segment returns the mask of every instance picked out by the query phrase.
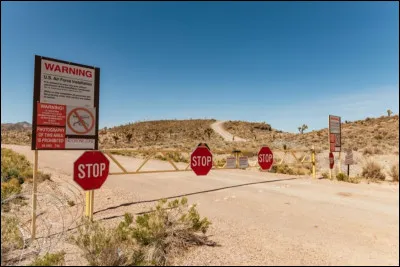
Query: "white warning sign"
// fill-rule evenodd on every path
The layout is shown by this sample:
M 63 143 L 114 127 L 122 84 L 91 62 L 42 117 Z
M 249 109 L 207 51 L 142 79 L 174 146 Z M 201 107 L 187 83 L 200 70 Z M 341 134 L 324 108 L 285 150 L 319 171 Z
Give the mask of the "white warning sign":
M 87 135 L 91 136 L 95 135 L 96 113 L 96 108 L 76 107 L 68 106 L 67 109 L 67 119 L 66 117 L 67 122 L 66 135 Z

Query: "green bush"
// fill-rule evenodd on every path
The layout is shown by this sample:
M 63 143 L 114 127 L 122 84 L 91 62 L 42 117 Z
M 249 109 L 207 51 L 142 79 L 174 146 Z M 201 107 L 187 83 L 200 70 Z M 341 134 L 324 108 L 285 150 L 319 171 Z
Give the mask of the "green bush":
M 29 266 L 63 266 L 65 263 L 65 252 L 63 251 L 56 253 L 46 253 L 43 257 L 39 257 L 34 260 Z
M 85 219 L 83 225 L 78 228 L 78 235 L 72 238 L 73 243 L 77 245 L 83 252 L 83 256 L 87 259 L 90 265 L 105 266 L 136 265 L 165 265 L 170 264 L 173 258 L 184 251 L 191 246 L 206 245 L 216 245 L 204 235 L 207 231 L 210 224 L 207 218 L 201 218 L 195 207 L 196 206 L 188 207 L 186 198 L 181 199 L 168 202 L 165 200 L 160 201 L 155 208 L 148 213 L 141 215 L 136 218 L 136 225 L 132 226 L 133 218 L 132 214 L 125 214 L 124 219 L 116 228 L 108 229 L 104 228 L 97 222 L 92 223 Z

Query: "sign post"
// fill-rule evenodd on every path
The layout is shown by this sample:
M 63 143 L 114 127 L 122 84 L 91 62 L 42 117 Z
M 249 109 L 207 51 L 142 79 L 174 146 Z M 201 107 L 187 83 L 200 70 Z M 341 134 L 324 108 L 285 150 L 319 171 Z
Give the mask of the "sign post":
M 354 164 L 353 154 L 351 150 L 350 149 L 346 152 L 345 161 L 345 165 L 347 165 L 347 175 L 349 178 L 350 174 L 350 165 Z
M 332 179 L 332 170 L 334 166 L 334 156 L 332 152 L 330 152 L 329 155 L 329 161 L 330 175 L 330 179 Z
M 33 187 L 32 194 L 32 210 L 31 239 L 34 240 L 36 236 L 37 177 L 38 161 L 38 150 L 98 150 L 98 142 L 99 104 L 99 91 L 100 69 L 92 66 L 83 65 L 46 57 L 35 55 L 33 99 L 32 135 L 31 149 L 35 150 Z
M 329 119 L 328 123 L 329 127 L 328 136 L 329 142 L 330 152 L 339 152 L 339 160 L 338 164 L 339 172 L 340 174 L 342 172 L 341 167 L 341 117 L 337 116 L 329 115 Z
M 261 148 L 258 154 L 258 163 L 262 170 L 269 170 L 271 167 L 273 163 L 273 154 L 269 147 L 265 146 Z

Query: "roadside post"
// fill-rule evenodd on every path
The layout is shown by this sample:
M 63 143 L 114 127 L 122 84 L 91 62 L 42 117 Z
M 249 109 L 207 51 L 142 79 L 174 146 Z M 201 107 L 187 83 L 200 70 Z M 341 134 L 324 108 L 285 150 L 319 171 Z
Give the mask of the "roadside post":
M 339 158 L 338 163 L 339 173 L 342 173 L 341 166 L 341 117 L 332 115 L 329 115 L 328 124 L 328 129 L 329 127 L 328 134 L 328 140 L 329 144 L 330 152 L 339 152 Z
M 313 144 L 312 149 L 312 154 L 311 158 L 312 164 L 312 172 L 313 178 L 316 178 L 316 168 L 315 153 L 315 149 Z

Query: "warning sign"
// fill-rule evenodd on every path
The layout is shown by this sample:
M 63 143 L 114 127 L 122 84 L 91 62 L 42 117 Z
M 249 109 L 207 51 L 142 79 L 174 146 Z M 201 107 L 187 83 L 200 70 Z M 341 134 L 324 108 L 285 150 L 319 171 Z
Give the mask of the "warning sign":
M 37 106 L 37 125 L 59 126 L 65 126 L 66 120 L 66 106 L 64 105 L 49 104 L 43 103 L 39 103 L 38 101 Z
M 79 150 L 98 149 L 99 97 L 99 91 L 100 69 L 95 67 L 39 56 L 35 56 L 34 94 L 33 105 L 32 138 L 31 150 L 40 149 L 74 149 Z
M 73 107 L 67 106 L 67 124 L 66 135 L 95 135 L 95 108 Z
M 234 157 L 227 157 L 226 160 L 226 164 L 225 168 L 229 169 L 236 168 L 236 158 Z
M 330 152 L 340 152 L 341 150 L 341 117 L 330 115 L 329 116 L 329 140 Z
M 239 158 L 239 168 L 248 168 L 249 164 L 248 161 L 248 157 L 244 156 L 240 157 Z
M 65 128 L 61 127 L 56 127 L 38 126 L 36 129 L 36 140 L 37 148 L 40 149 L 64 149 L 65 147 Z

